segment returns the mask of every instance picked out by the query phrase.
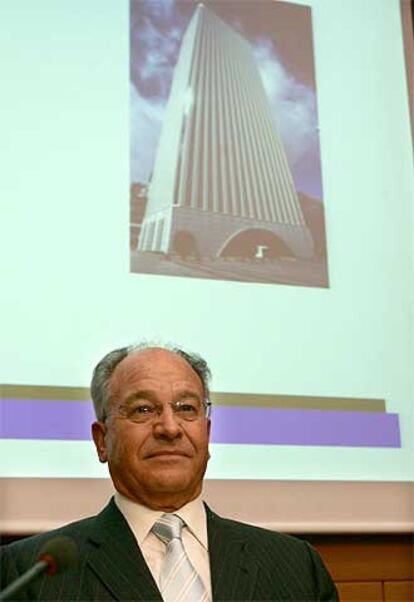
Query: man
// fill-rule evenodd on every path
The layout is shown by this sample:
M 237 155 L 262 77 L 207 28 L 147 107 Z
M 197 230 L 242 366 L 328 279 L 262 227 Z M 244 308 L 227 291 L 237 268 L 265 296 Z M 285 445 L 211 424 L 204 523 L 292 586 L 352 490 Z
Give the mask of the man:
M 292 537 L 221 518 L 204 505 L 201 499 L 202 482 L 209 456 L 209 370 L 205 360 L 180 349 L 138 346 L 119 349 L 107 354 L 95 368 L 91 388 L 97 419 L 91 428 L 99 460 L 107 463 L 116 491 L 115 496 L 99 515 L 63 527 L 53 532 L 29 538 L 3 548 L 3 588 L 34 563 L 44 542 L 55 535 L 69 535 L 76 543 L 79 550 L 79 564 L 53 577 L 41 577 L 26 589 L 18 600 L 101 600 L 186 602 L 268 600 L 274 601 L 337 600 L 335 586 L 317 554 L 307 543 Z

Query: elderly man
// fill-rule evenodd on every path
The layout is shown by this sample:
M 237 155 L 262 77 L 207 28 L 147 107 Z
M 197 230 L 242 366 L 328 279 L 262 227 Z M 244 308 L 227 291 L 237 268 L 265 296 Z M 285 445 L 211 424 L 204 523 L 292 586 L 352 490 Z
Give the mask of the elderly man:
M 53 532 L 32 537 L 3 548 L 3 586 L 13 580 L 33 563 L 45 541 L 55 535 L 69 535 L 76 543 L 79 550 L 79 564 L 53 577 L 41 577 L 23 591 L 20 600 L 100 600 L 185 602 L 266 600 L 271 601 L 337 600 L 336 591 L 331 579 L 318 555 L 307 543 L 292 537 L 221 518 L 204 505 L 201 498 L 202 482 L 209 456 L 209 369 L 203 358 L 176 348 L 134 346 L 111 351 L 95 368 L 91 388 L 97 419 L 91 427 L 99 461 L 106 462 L 117 493 L 99 515 L 63 527 Z

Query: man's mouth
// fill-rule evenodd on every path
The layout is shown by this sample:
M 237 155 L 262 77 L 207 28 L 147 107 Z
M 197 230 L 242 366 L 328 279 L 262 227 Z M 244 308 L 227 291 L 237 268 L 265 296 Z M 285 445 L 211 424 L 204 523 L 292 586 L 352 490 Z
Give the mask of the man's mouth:
M 154 452 L 150 453 L 147 457 L 150 458 L 161 457 L 165 457 L 166 459 L 170 458 L 181 457 L 188 457 L 188 455 L 183 452 L 176 450 L 161 450 Z

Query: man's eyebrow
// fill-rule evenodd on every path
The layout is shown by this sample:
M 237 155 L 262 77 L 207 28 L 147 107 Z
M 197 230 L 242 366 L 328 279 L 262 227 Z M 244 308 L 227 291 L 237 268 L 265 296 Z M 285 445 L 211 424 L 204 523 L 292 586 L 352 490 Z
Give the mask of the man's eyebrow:
M 157 395 L 154 391 L 147 389 L 142 389 L 135 391 L 128 395 L 123 403 L 128 404 L 138 400 L 144 400 L 149 401 L 153 403 L 158 403 L 159 401 Z M 187 399 L 194 399 L 200 402 L 202 401 L 202 396 L 198 393 L 190 389 L 186 389 L 179 392 L 173 396 L 173 401 L 181 401 Z
M 156 395 L 153 391 L 146 389 L 141 389 L 139 390 L 134 392 L 127 396 L 124 402 L 124 404 L 128 404 L 140 399 L 142 399 L 153 402 L 153 403 L 157 403 L 158 400 Z
M 186 390 L 181 391 L 175 395 L 174 396 L 174 400 L 178 401 L 182 401 L 184 399 L 195 399 L 201 402 L 202 401 L 202 397 L 196 392 L 195 391 L 190 389 L 186 389 Z

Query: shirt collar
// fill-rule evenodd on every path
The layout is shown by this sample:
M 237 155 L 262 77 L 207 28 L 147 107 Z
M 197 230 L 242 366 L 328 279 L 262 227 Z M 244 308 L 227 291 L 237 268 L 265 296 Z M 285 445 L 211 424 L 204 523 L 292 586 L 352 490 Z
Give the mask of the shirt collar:
M 139 545 L 141 545 L 150 532 L 154 524 L 164 513 L 147 507 L 133 501 L 118 492 L 115 492 L 114 499 L 117 506 L 127 521 L 135 536 Z M 182 519 L 187 527 L 204 548 L 208 550 L 207 522 L 205 509 L 200 495 L 195 499 L 185 505 L 173 513 Z

